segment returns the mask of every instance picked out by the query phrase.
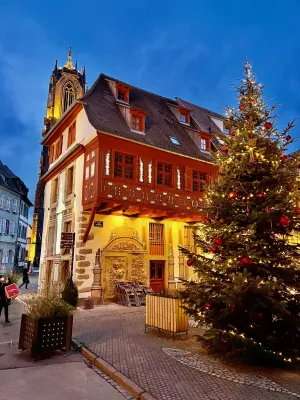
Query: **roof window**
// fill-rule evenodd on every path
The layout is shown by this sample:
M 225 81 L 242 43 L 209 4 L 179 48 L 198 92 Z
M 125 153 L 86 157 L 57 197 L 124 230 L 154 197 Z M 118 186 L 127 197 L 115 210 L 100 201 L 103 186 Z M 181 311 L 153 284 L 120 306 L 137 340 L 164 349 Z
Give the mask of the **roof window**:
M 173 137 L 169 137 L 172 143 L 176 145 L 180 145 L 180 143 L 177 138 Z

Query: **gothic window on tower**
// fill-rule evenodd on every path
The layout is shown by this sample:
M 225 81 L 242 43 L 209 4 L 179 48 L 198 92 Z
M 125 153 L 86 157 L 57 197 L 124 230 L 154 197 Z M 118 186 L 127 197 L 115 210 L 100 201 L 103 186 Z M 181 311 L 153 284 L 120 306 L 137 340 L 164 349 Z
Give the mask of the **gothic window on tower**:
M 75 99 L 73 84 L 69 83 L 65 86 L 64 93 L 64 97 L 63 112 L 64 112 L 71 106 Z

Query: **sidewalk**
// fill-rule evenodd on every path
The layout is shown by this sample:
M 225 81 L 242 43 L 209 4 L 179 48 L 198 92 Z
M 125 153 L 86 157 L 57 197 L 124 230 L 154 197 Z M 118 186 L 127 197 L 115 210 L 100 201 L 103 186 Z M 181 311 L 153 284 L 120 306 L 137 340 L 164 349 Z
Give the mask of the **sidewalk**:
M 182 338 L 173 340 L 158 336 L 156 332 L 145 333 L 145 307 L 133 308 L 128 308 L 113 304 L 106 306 L 98 306 L 94 310 L 78 311 L 75 317 L 73 336 L 95 354 L 103 359 L 158 400 L 185 400 L 189 399 L 214 400 L 238 399 L 257 400 L 288 400 L 300 398 L 300 373 L 289 371 L 241 366 L 237 368 L 223 363 L 218 359 L 203 352 L 199 352 L 199 344 L 189 338 L 187 342 Z
M 58 399 L 69 400 L 79 399 L 90 400 L 132 400 L 128 393 L 117 385 L 112 386 L 108 377 L 89 367 L 81 355 L 71 352 L 66 356 L 61 353 L 57 353 L 52 357 L 44 360 L 33 362 L 28 352 L 21 352 L 18 348 L 18 342 L 21 314 L 23 310 L 23 304 L 15 300 L 9 308 L 9 314 L 10 324 L 4 324 L 4 316 L 0 316 L 0 352 L 0 399 L 11 400 L 54 400 Z M 6 345 L 2 342 L 10 342 Z M 12 339 L 12 347 L 10 343 Z

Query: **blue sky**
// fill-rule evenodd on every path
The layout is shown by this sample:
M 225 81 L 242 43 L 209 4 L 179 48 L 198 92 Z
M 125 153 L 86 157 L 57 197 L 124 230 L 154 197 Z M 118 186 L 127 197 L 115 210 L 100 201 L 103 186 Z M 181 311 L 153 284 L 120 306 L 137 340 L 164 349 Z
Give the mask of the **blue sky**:
M 33 201 L 40 153 L 40 144 L 49 80 L 56 58 L 61 66 L 66 62 L 68 46 L 72 45 L 74 59 L 78 59 L 79 66 L 86 65 L 88 86 L 103 72 L 137 86 L 172 98 L 178 96 L 221 113 L 224 106 L 235 104 L 232 84 L 241 78 L 244 56 L 250 61 L 261 82 L 266 85 L 265 95 L 272 102 L 280 102 L 279 115 L 279 126 L 283 128 L 287 121 L 300 117 L 300 27 L 299 20 L 300 0 L 265 0 L 246 2 L 238 0 L 193 0 L 182 2 L 163 0 L 90 0 L 85 2 L 77 0 L 56 2 L 45 0 L 1 0 L 0 5 L 0 159 L 25 181 L 30 190 L 30 197 Z M 299 125 L 292 134 L 298 137 Z M 297 142 L 291 150 L 300 148 Z

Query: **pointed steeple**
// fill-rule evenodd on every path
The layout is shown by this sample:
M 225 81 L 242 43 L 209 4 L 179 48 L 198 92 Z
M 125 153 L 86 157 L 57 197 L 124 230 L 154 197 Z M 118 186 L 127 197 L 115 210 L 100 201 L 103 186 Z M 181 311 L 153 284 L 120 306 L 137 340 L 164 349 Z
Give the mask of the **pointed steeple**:
M 71 46 L 68 51 L 68 60 L 66 64 L 65 63 L 65 68 L 72 70 L 75 69 L 72 64 L 72 53 Z

